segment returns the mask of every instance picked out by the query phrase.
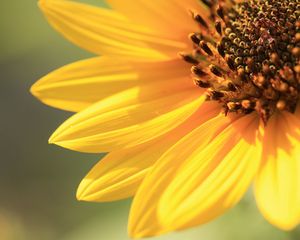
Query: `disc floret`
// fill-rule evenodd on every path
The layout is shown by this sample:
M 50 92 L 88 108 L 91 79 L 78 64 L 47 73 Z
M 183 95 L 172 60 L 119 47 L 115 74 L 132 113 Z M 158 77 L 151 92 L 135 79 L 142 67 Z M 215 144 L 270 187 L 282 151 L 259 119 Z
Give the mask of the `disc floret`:
M 285 111 L 294 112 L 300 96 L 300 0 L 256 0 L 244 1 L 240 3 L 220 1 L 212 1 L 207 0 L 202 1 L 210 10 L 210 21 L 206 20 L 196 12 L 192 14 L 194 19 L 199 25 L 200 31 L 190 34 L 195 50 L 190 54 L 182 54 L 186 60 L 193 64 L 192 71 L 196 85 L 206 89 L 207 99 L 220 102 L 225 113 L 232 112 L 246 114 L 256 111 L 265 123 L 277 111 Z

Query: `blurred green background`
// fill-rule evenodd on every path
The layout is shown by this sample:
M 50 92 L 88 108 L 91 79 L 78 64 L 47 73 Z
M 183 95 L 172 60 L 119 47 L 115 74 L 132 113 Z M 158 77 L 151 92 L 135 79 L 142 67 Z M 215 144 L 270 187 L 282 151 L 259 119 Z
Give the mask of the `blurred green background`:
M 78 184 L 94 163 L 100 159 L 102 155 L 91 155 L 72 152 L 47 144 L 47 140 L 53 130 L 71 114 L 50 108 L 40 103 L 29 94 L 29 88 L 38 79 L 50 71 L 68 63 L 91 56 L 66 41 L 48 25 L 38 8 L 36 0 L 1 0 L 0 7 L 0 28 L 1 32 L 0 45 L 0 62 L 1 82 L 0 90 L 1 126 L 0 151 L 1 155 L 0 166 L 0 240 L 124 240 L 128 239 L 126 229 L 130 200 L 101 204 L 77 202 L 75 198 L 76 188 Z M 200 239 L 211 240 L 247 239 L 300 240 L 300 229 L 287 233 L 278 230 L 267 223 L 256 209 L 252 195 L 248 194 L 238 206 L 217 220 L 209 224 L 183 232 L 172 234 L 153 239 L 166 240 Z M 102 5 L 101 0 L 91 0 L 86 2 Z

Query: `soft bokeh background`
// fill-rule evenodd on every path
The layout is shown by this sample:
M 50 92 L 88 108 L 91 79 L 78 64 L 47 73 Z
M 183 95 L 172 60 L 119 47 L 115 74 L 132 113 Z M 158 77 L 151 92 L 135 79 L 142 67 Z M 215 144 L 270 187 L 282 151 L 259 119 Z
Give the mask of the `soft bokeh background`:
M 0 124 L 0 152 L 1 156 L 0 165 L 0 240 L 124 240 L 128 239 L 126 229 L 130 200 L 101 204 L 77 202 L 75 198 L 75 193 L 77 185 L 93 164 L 100 159 L 102 155 L 91 155 L 72 152 L 47 144 L 47 140 L 52 131 L 65 119 L 72 114 L 53 109 L 41 104 L 28 93 L 31 84 L 45 74 L 65 64 L 91 55 L 69 43 L 53 30 L 49 26 L 38 9 L 36 0 L 0 0 L 0 72 L 1 76 L 0 89 L 0 107 L 1 111 Z M 282 232 L 269 225 L 261 216 L 255 206 L 252 195 L 248 194 L 239 205 L 228 213 L 212 223 L 180 233 L 166 235 L 155 239 L 164 240 L 203 239 L 207 240 L 258 239 L 287 240 L 300 240 L 300 229 L 287 233 Z M 101 0 L 84 1 L 101 5 Z

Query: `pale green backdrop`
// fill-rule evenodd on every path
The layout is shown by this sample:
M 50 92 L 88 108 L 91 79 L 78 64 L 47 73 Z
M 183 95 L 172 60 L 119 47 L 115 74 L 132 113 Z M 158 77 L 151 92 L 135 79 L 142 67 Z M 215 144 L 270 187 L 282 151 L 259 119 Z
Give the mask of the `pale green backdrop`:
M 52 131 L 71 114 L 50 108 L 40 103 L 29 94 L 29 89 L 32 83 L 48 72 L 73 61 L 87 57 L 92 55 L 81 50 L 64 40 L 60 35 L 50 28 L 38 8 L 36 0 L 0 0 L 0 72 L 1 76 L 0 87 L 0 152 L 1 156 L 0 165 L 0 240 L 128 240 L 126 229 L 130 200 L 113 203 L 105 203 L 101 204 L 77 202 L 75 198 L 76 188 L 81 179 L 93 164 L 100 159 L 102 155 L 91 155 L 72 152 L 47 144 L 47 140 Z M 212 223 L 180 233 L 172 234 L 154 239 L 165 240 L 240 240 L 268 239 L 277 240 L 300 240 L 300 229 L 296 230 L 290 233 L 281 232 L 270 225 L 263 219 L 256 208 L 251 194 L 249 194 L 236 208 Z M 102 0 L 88 1 L 100 5 Z

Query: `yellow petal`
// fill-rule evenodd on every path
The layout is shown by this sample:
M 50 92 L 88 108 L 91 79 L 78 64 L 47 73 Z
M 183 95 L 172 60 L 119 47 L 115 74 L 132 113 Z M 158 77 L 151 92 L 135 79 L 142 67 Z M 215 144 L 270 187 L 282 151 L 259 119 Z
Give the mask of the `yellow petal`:
M 110 153 L 96 164 L 81 182 L 77 191 L 77 199 L 85 201 L 100 202 L 113 201 L 127 198 L 133 195 L 147 172 L 156 159 L 146 155 L 150 152 L 155 156 L 159 150 L 154 152 L 152 151 L 154 150 L 149 143 L 145 143 L 136 147 L 121 150 Z
M 300 223 L 300 163 L 299 159 L 300 153 L 300 147 L 299 143 L 300 137 L 300 130 L 299 111 L 297 116 L 289 113 L 285 113 L 272 117 L 267 126 L 266 130 L 266 134 L 264 138 L 264 143 L 263 162 L 255 182 L 255 195 L 258 206 L 265 218 L 272 224 L 284 230 L 290 230 Z
M 129 197 L 135 194 L 138 187 L 152 166 L 157 160 L 168 148 L 174 144 L 181 138 L 203 122 L 218 114 L 220 110 L 218 104 L 210 102 L 206 102 L 200 107 L 198 111 L 185 122 L 170 132 L 156 139 L 136 147 L 124 149 L 110 153 L 97 164 L 95 166 L 82 181 L 77 192 L 77 198 L 86 201 L 96 201 L 100 202 L 105 201 L 113 201 Z
M 197 27 L 190 14 L 189 15 L 189 10 L 195 10 L 205 14 L 204 17 L 207 17 L 208 10 L 201 1 L 193 0 L 163 0 L 165 1 L 157 0 L 136 0 L 132 5 L 130 0 L 125 0 L 121 1 L 117 0 L 106 0 L 112 7 L 125 15 L 129 18 L 138 23 L 151 27 L 154 31 L 158 32 L 161 36 L 165 36 L 169 37 L 173 39 L 181 40 L 185 40 L 188 33 L 195 31 Z
M 157 207 L 159 200 L 164 188 L 172 181 L 176 172 L 186 159 L 186 156 L 190 154 L 195 149 L 200 148 L 204 148 L 216 135 L 230 124 L 231 120 L 221 115 L 215 117 L 198 127 L 168 150 L 157 162 L 154 166 L 153 170 L 148 174 L 139 189 L 132 204 L 129 221 L 129 232 L 132 237 L 141 237 L 157 235 L 167 230 L 160 225 L 157 216 Z
M 83 48 L 96 54 L 105 55 L 137 57 L 147 59 L 166 59 L 168 55 L 176 56 L 176 53 L 181 49 L 187 47 L 184 43 L 163 38 L 154 34 L 151 30 L 142 26 L 133 23 L 120 14 L 112 10 L 90 6 L 85 4 L 62 0 L 42 0 L 38 3 L 48 20 L 54 28 L 72 42 Z
M 132 101 L 132 96 L 139 93 L 135 88 L 116 95 L 99 102 L 76 114 L 59 127 L 50 139 L 50 142 L 74 150 L 88 152 L 108 152 L 125 147 L 131 147 L 153 139 L 171 130 L 180 124 L 194 112 L 204 100 L 204 96 L 200 98 L 198 90 L 194 88 L 177 93 L 175 93 L 153 100 L 143 101 L 132 104 L 125 107 L 122 103 Z M 119 108 L 120 104 L 124 107 Z
M 152 93 L 153 94 L 163 91 L 174 91 L 176 87 L 181 89 L 186 84 L 192 86 L 192 81 L 181 81 L 183 77 L 187 76 L 190 66 L 186 64 L 180 59 L 152 62 L 131 62 L 111 57 L 97 57 L 73 63 L 63 67 L 51 73 L 44 77 L 32 86 L 31 90 L 32 94 L 39 98 L 42 102 L 61 109 L 73 111 L 79 111 L 95 102 L 132 87 L 139 86 L 144 93 L 143 88 L 147 88 L 152 85 L 153 86 Z
M 158 213 L 162 224 L 168 229 L 174 230 L 183 229 L 205 223 L 217 217 L 236 204 L 246 192 L 256 173 L 260 163 L 261 153 L 261 145 L 258 139 L 258 117 L 254 114 L 242 118 L 233 123 L 213 140 L 204 150 L 200 149 L 190 155 L 176 174 L 174 179 L 164 192 L 158 206 Z
M 223 116 L 218 116 L 197 128 L 179 142 L 158 160 L 153 169 L 147 176 L 138 191 L 133 203 L 130 216 L 129 229 L 132 236 L 137 237 L 156 235 L 165 232 L 184 228 L 196 225 L 205 222 L 218 215 L 238 201 L 247 188 L 258 165 L 259 158 L 255 158 L 255 154 L 260 152 L 258 148 L 251 146 L 254 140 L 255 129 L 253 125 L 257 125 L 252 117 L 243 118 L 235 122 Z M 249 127 L 249 131 L 245 131 L 245 127 Z M 251 154 L 253 158 L 249 161 Z

